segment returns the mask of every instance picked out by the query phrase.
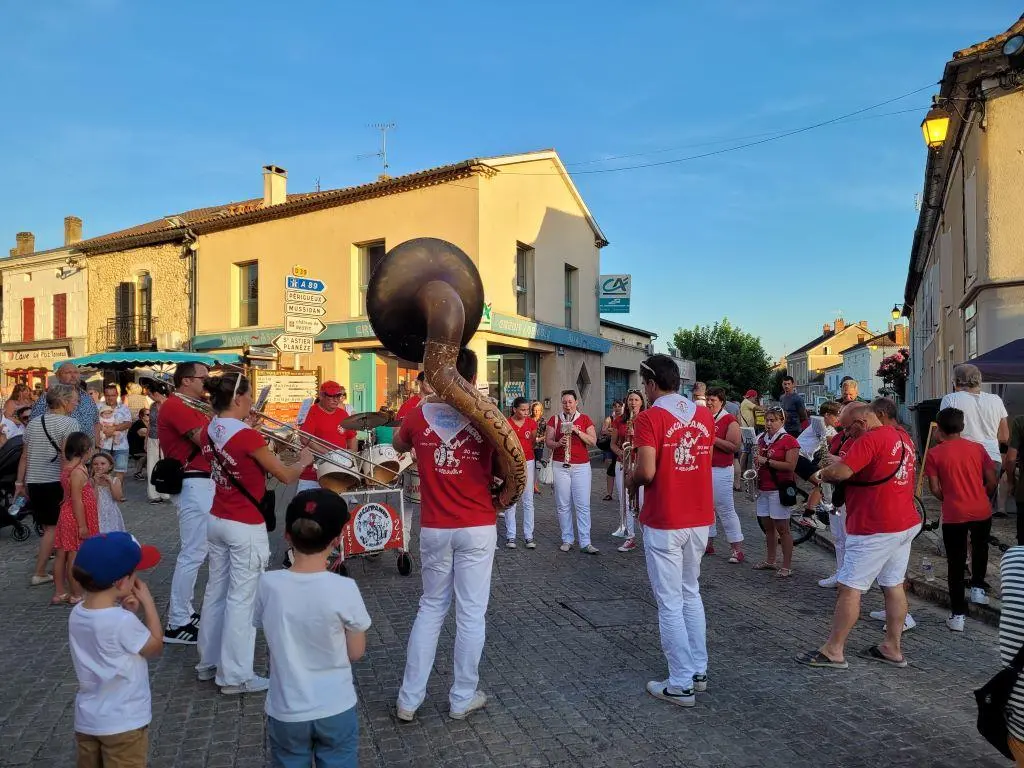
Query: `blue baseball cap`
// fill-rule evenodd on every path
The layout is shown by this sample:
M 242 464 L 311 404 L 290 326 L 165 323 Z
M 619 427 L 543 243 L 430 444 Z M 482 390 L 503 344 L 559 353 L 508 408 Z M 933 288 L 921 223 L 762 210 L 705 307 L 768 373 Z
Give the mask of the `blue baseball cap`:
M 120 579 L 136 571 L 150 569 L 159 563 L 161 555 L 155 547 L 143 545 L 131 534 L 124 532 L 109 532 L 93 536 L 82 542 L 75 559 L 75 566 L 87 573 L 97 585 L 112 585 Z

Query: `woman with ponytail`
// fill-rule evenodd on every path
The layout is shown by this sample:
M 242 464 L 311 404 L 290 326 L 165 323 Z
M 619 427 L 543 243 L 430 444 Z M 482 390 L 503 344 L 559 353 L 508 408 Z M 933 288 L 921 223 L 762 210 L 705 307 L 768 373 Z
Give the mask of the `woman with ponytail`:
M 208 527 L 209 574 L 198 641 L 200 662 L 196 669 L 200 680 L 215 680 L 224 695 L 266 691 L 270 681 L 253 673 L 255 630 L 252 624 L 254 600 L 259 577 L 268 564 L 270 551 L 267 528 L 260 504 L 266 492 L 266 477 L 268 473 L 287 485 L 296 482 L 304 469 L 312 464 L 314 458 L 308 449 L 302 449 L 297 463 L 286 467 L 268 447 L 262 435 L 246 423 L 252 412 L 251 384 L 240 372 L 209 378 L 204 382 L 215 416 L 201 434 L 202 452 L 210 462 L 215 489 Z

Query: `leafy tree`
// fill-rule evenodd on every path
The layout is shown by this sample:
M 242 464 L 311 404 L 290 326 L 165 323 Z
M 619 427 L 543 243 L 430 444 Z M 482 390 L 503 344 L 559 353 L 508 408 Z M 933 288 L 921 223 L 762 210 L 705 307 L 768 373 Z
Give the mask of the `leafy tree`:
M 778 401 L 781 397 L 783 393 L 783 387 L 782 382 L 787 373 L 787 369 L 782 369 L 772 372 L 769 383 L 768 391 L 772 399 Z
M 772 363 L 759 338 L 731 324 L 726 317 L 710 326 L 696 326 L 692 329 L 678 329 L 674 336 L 673 344 L 683 358 L 694 361 L 698 380 L 725 386 L 731 399 L 739 399 L 750 388 L 763 392 L 767 384 Z

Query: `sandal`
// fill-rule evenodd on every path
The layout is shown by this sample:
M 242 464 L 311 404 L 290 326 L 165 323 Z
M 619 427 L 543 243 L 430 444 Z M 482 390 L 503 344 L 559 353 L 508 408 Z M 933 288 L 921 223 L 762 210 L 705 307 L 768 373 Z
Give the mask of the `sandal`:
M 792 569 L 788 568 L 781 568 L 776 571 L 775 576 L 778 578 L 788 578 L 792 576 Z
M 771 563 L 766 561 L 762 561 L 752 567 L 755 570 L 777 570 L 778 566 L 774 563 Z
M 806 652 L 795 657 L 796 662 L 813 667 L 846 670 L 850 667 L 846 660 L 837 662 L 831 659 L 819 650 L 815 650 Z
M 77 605 L 83 601 L 85 597 L 76 595 L 70 595 L 67 600 L 68 605 L 73 607 Z
M 56 594 L 51 598 L 50 603 L 51 606 L 62 605 L 68 604 L 70 596 L 68 593 L 62 593 L 60 594 Z
M 613 497 L 610 495 L 605 495 L 603 498 L 604 501 L 611 501 Z
M 905 658 L 898 660 L 893 659 L 886 656 L 882 653 L 878 645 L 873 645 L 858 653 L 861 658 L 876 661 L 899 668 L 904 668 L 908 666 L 908 662 Z

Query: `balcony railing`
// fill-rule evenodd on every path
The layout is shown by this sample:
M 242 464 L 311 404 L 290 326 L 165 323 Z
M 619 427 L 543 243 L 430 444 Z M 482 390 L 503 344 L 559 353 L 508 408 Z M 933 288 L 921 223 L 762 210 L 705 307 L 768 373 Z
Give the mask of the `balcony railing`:
M 109 350 L 147 350 L 156 348 L 156 330 L 157 318 L 140 315 L 128 315 L 108 318 L 105 328 L 101 326 L 97 331 L 97 347 Z

